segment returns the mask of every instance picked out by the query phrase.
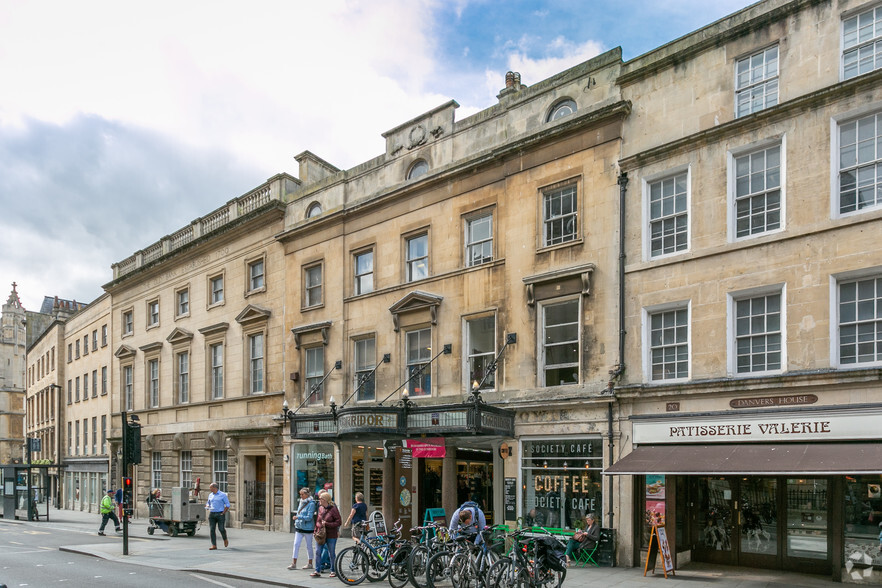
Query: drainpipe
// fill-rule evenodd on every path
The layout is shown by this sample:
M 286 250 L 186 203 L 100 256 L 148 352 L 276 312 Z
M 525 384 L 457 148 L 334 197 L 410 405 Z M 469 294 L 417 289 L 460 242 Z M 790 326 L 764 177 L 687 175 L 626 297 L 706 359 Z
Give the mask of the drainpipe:
M 618 319 L 619 325 L 618 348 L 618 358 L 616 366 L 611 370 L 608 385 L 608 393 L 611 397 L 608 407 L 608 443 L 609 465 L 613 464 L 614 448 L 614 429 L 613 406 L 616 401 L 615 390 L 615 381 L 621 377 L 625 370 L 625 304 L 625 221 L 626 199 L 628 179 L 626 171 L 619 175 L 617 182 L 620 188 L 619 219 L 619 266 L 618 270 L 619 286 L 619 306 Z M 607 500 L 608 506 L 607 523 L 609 528 L 614 528 L 613 489 L 613 476 L 608 476 L 608 485 Z

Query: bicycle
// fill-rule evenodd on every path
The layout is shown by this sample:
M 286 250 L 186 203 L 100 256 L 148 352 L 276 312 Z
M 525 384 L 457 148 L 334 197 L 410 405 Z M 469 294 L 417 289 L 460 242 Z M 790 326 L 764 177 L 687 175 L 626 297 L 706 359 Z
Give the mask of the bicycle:
M 449 582 L 454 588 L 489 588 L 490 584 L 487 581 L 489 570 L 494 562 L 500 558 L 491 540 L 496 530 L 488 527 L 481 531 L 482 543 L 475 543 L 475 532 L 460 534 L 455 540 L 456 547 L 453 551 L 441 552 L 432 556 L 429 561 L 426 574 L 428 588 L 441 588 Z
M 453 541 L 448 528 L 444 525 L 437 523 L 431 523 L 422 527 L 418 527 L 423 533 L 422 542 L 413 548 L 407 564 L 408 578 L 414 588 L 428 588 L 426 580 L 426 572 L 429 559 L 435 554 L 452 549 Z M 431 530 L 433 536 L 428 536 Z
M 391 534 L 386 536 L 368 537 L 365 532 L 369 523 L 365 521 L 356 525 L 359 531 L 363 532 L 361 539 L 354 545 L 343 549 L 337 556 L 335 563 L 335 568 L 337 576 L 343 584 L 354 585 L 361 584 L 366 578 L 372 582 L 385 580 L 389 572 L 393 554 L 401 544 L 401 526 L 400 521 L 396 522 Z
M 564 551 L 563 544 L 549 533 L 536 537 L 534 533 L 524 530 L 517 530 L 506 535 L 518 548 L 511 550 L 511 556 L 502 558 L 492 565 L 488 573 L 488 587 L 493 588 L 560 588 L 566 576 L 566 566 L 560 562 L 559 552 Z

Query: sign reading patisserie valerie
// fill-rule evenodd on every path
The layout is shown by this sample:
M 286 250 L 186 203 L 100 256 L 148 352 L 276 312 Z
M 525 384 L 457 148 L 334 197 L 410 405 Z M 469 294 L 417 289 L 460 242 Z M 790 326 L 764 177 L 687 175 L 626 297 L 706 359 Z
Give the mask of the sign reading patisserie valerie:
M 636 419 L 633 424 L 633 439 L 635 444 L 682 443 L 768 442 L 775 441 L 820 441 L 877 439 L 881 436 L 878 425 L 881 414 L 877 411 L 833 411 L 782 412 L 773 414 L 741 415 L 729 417 L 724 415 L 688 416 L 678 419 Z

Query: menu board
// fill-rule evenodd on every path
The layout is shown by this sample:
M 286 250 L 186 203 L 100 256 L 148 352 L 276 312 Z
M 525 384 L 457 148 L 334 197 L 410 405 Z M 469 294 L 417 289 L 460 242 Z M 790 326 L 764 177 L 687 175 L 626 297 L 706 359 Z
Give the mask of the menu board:
M 504 480 L 504 520 L 516 521 L 516 503 L 517 481 L 515 477 L 506 477 Z

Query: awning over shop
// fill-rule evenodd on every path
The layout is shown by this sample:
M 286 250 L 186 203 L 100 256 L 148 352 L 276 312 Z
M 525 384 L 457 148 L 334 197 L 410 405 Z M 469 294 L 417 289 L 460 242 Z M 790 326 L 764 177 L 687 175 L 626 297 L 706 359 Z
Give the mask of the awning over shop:
M 746 444 L 734 444 L 672 445 L 664 444 L 640 446 L 605 470 L 604 474 L 675 474 L 686 475 L 709 474 L 774 475 L 836 475 L 882 473 L 882 443 L 793 443 L 771 444 L 750 443 Z

